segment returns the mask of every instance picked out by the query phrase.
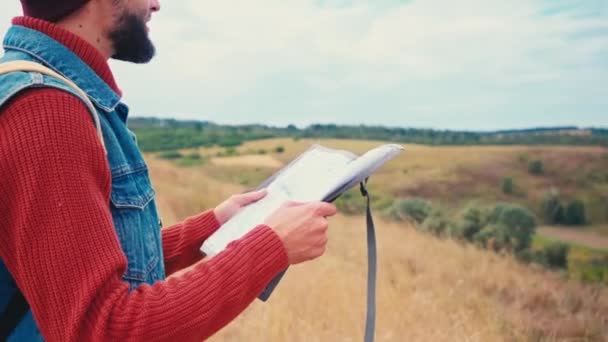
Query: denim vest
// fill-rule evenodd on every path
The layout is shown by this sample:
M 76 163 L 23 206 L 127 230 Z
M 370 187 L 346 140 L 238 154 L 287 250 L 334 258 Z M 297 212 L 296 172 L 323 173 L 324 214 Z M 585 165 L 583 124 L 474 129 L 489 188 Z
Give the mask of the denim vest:
M 88 96 L 98 111 L 112 180 L 110 208 L 116 233 L 128 261 L 128 267 L 122 279 L 130 284 L 130 291 L 145 283 L 150 284 L 165 278 L 159 217 L 154 197 L 155 193 L 149 178 L 147 166 L 137 145 L 135 136 L 126 126 L 128 107 L 120 101 L 120 97 L 87 65 L 78 56 L 61 44 L 43 33 L 20 26 L 12 26 L 4 39 L 5 55 L 0 59 L 0 63 L 16 60 L 23 60 L 41 63 L 76 83 Z M 59 89 L 79 97 L 69 86 L 53 78 L 33 72 L 14 72 L 0 76 L 0 108 L 13 96 L 23 90 L 30 88 L 49 87 Z M 36 325 L 30 310 L 15 329 L 8 341 L 26 341 L 43 340 Z M 19 290 L 4 263 L 0 259 L 0 313 L 2 313 L 15 292 Z

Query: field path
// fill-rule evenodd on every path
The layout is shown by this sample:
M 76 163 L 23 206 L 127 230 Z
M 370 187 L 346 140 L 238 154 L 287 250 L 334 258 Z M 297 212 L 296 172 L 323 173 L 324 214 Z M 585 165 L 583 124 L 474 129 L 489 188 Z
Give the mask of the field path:
M 608 238 L 592 232 L 582 231 L 578 230 L 575 228 L 566 228 L 544 227 L 538 229 L 539 234 L 551 238 L 568 242 L 572 242 L 596 249 L 608 249 Z

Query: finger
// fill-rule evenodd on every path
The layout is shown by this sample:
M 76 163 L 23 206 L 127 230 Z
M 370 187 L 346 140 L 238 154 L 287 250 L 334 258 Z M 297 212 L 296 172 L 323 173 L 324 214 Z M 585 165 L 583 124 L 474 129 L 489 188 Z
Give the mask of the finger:
M 311 204 L 315 206 L 315 213 L 320 216 L 326 217 L 335 215 L 337 213 L 337 209 L 335 205 L 329 203 L 323 202 L 317 202 L 315 203 Z
M 243 194 L 242 194 L 235 196 L 235 199 L 238 204 L 242 206 L 255 202 L 263 198 L 267 195 L 267 191 L 266 189 L 262 189 L 262 190 L 250 192 Z

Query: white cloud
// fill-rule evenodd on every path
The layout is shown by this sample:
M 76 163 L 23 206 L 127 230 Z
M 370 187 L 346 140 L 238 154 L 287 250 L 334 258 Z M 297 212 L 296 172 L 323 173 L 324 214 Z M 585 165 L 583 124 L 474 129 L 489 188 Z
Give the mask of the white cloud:
M 605 14 L 583 17 L 576 11 L 565 11 L 548 16 L 540 15 L 547 9 L 542 1 L 513 0 L 509 1 L 463 0 L 457 2 L 433 0 L 404 2 L 398 1 L 363 1 L 341 2 L 302 0 L 215 1 L 184 0 L 177 2 L 164 1 L 162 10 L 152 21 L 151 34 L 160 52 L 151 65 L 137 67 L 120 63 L 112 64 L 135 113 L 190 116 L 225 122 L 309 123 L 314 121 L 365 122 L 392 125 L 467 128 L 489 128 L 551 124 L 608 125 L 605 109 L 608 102 L 597 89 L 608 89 L 608 21 Z M 577 108 L 579 114 L 563 110 Z M 586 32 L 601 32 L 587 37 Z

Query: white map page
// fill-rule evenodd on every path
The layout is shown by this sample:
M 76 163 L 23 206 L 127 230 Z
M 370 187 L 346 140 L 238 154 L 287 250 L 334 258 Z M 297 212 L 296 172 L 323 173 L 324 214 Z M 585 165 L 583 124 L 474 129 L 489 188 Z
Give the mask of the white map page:
M 263 223 L 265 219 L 287 201 L 308 202 L 322 200 L 354 179 L 362 173 L 370 174 L 376 169 L 403 149 L 400 145 L 384 145 L 370 151 L 358 158 L 348 151 L 329 149 L 319 145 L 314 145 L 282 170 L 267 187 L 267 194 L 263 199 L 244 208 L 215 232 L 211 237 L 206 240 L 200 249 L 208 256 L 212 256 L 223 250 L 230 242 L 240 238 L 258 225 Z

